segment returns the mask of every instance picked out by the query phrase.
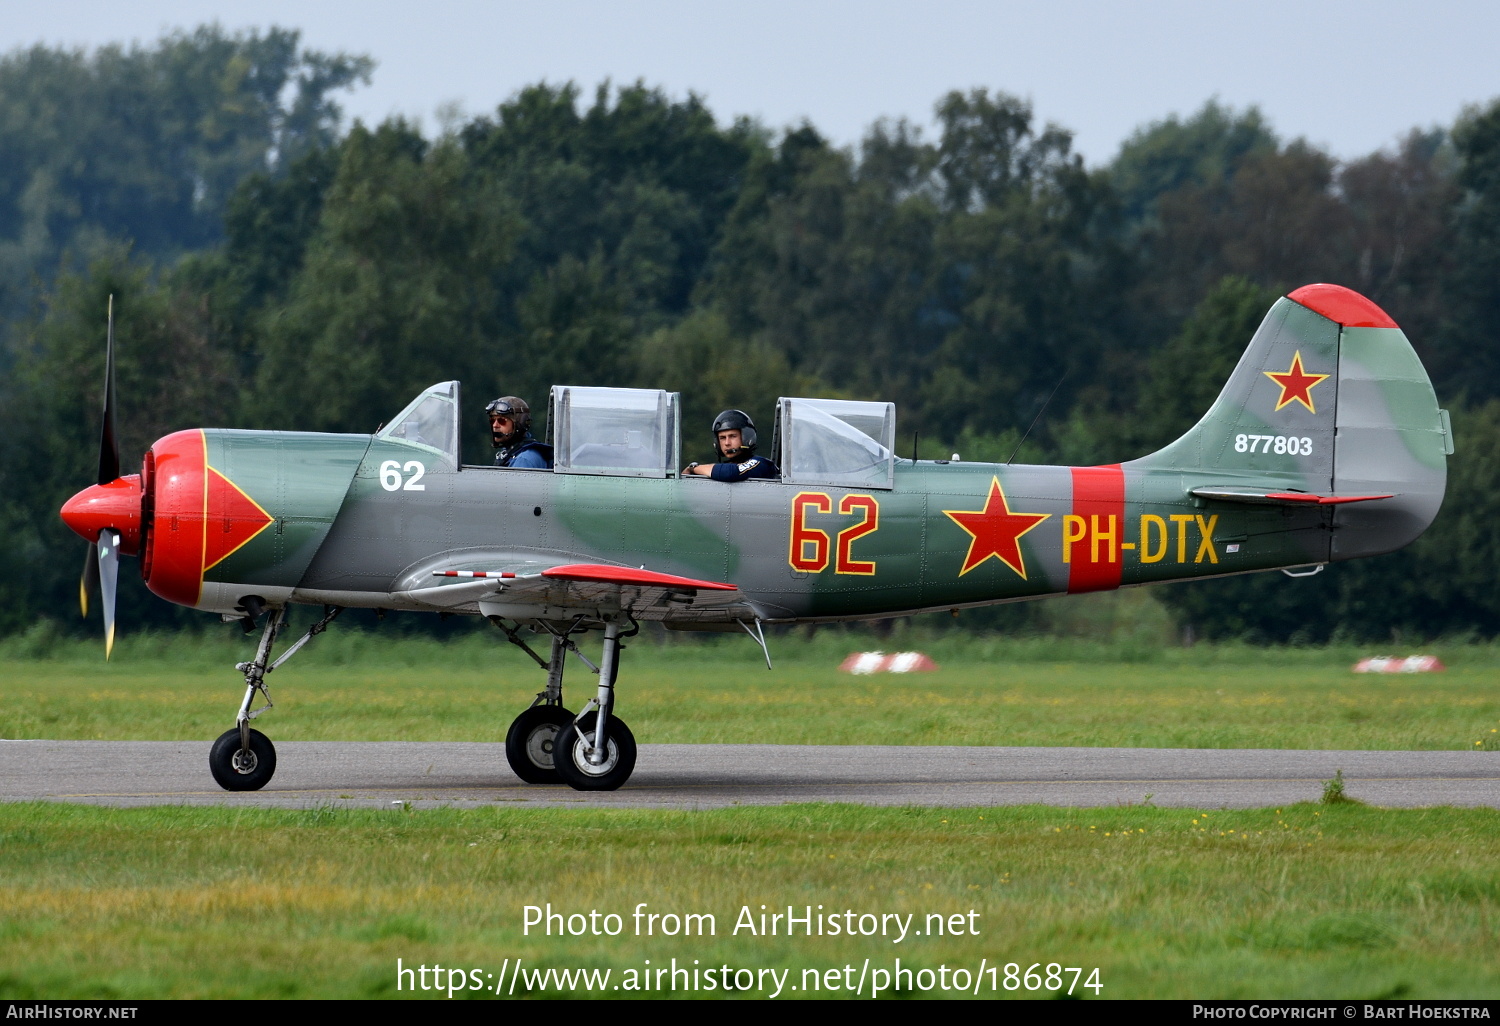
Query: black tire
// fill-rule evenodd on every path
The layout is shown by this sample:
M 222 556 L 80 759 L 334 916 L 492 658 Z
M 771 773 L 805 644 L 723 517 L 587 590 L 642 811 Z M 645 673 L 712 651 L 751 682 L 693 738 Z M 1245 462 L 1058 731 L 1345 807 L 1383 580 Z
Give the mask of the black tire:
M 559 706 L 538 705 L 527 709 L 513 721 L 508 730 L 505 743 L 506 756 L 510 766 L 519 778 L 526 782 L 536 784 L 560 784 L 562 781 L 555 768 L 553 758 L 556 735 L 574 719 L 574 714 Z
M 612 791 L 622 786 L 632 774 L 637 759 L 637 745 L 632 733 L 624 721 L 612 716 L 608 720 L 606 731 L 607 758 L 603 767 L 589 766 L 584 750 L 585 739 L 592 740 L 597 714 L 589 711 L 576 723 L 570 722 L 556 737 L 554 751 L 554 765 L 563 782 L 579 791 Z
M 252 728 L 249 732 L 249 759 L 243 759 L 239 731 L 237 727 L 223 733 L 214 743 L 209 754 L 209 766 L 215 781 L 223 788 L 230 791 L 248 791 L 259 790 L 271 780 L 276 768 L 276 753 L 271 741 L 262 733 Z

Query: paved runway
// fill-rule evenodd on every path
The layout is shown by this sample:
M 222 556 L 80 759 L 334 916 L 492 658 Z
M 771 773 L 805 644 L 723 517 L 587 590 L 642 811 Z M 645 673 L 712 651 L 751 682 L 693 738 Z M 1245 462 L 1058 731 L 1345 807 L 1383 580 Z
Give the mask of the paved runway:
M 514 802 L 534 805 L 681 808 L 798 802 L 963 806 L 1041 803 L 1060 806 L 1113 806 L 1151 801 L 1155 805 L 1212 808 L 1273 806 L 1319 799 L 1324 783 L 1342 768 L 1348 795 L 1376 805 L 1411 807 L 1447 805 L 1500 807 L 1500 752 L 1432 752 L 730 745 L 644 745 L 632 780 L 620 792 L 588 794 L 521 783 L 510 773 L 500 743 L 290 742 L 277 744 L 278 771 L 263 791 L 233 794 L 217 789 L 206 766 L 209 743 L 0 740 L 0 801 L 57 800 L 121 806 L 172 804 L 296 807 L 318 806 L 387 807 L 395 801 L 424 806 Z

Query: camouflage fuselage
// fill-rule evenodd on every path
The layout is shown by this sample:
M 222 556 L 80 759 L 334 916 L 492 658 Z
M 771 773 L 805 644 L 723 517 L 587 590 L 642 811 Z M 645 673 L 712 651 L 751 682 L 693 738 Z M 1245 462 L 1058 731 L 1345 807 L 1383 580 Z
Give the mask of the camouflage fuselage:
M 1128 463 L 1086 468 L 896 461 L 891 489 L 860 489 L 753 480 L 727 484 L 696 477 L 636 478 L 448 465 L 417 445 L 375 436 L 217 430 L 181 432 L 155 445 L 155 524 L 147 538 L 148 584 L 175 602 L 228 614 L 251 594 L 275 605 L 286 601 L 389 608 L 436 608 L 410 593 L 431 587 L 434 571 L 585 562 L 605 563 L 736 585 L 759 618 L 772 621 L 875 617 L 1199 577 L 1310 565 L 1391 551 L 1410 542 L 1432 521 L 1442 500 L 1448 435 L 1425 374 L 1399 328 L 1355 326 L 1283 298 L 1273 308 L 1213 408 L 1191 432 L 1158 453 Z

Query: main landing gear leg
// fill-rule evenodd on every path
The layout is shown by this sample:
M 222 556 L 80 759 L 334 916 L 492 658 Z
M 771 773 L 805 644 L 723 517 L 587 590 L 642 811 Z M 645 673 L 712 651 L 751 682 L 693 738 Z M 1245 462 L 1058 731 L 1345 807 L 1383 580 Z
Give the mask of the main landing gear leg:
M 268 614 L 254 661 L 238 663 L 236 669 L 244 674 L 246 689 L 236 719 L 236 726 L 223 734 L 214 742 L 209 755 L 210 770 L 216 782 L 226 790 L 237 791 L 259 790 L 269 782 L 276 768 L 276 755 L 274 747 L 265 735 L 249 726 L 251 720 L 273 707 L 265 681 L 266 676 L 289 659 L 313 637 L 322 632 L 342 611 L 342 607 L 325 607 L 325 616 L 274 662 L 270 662 L 270 654 L 276 639 L 286 623 L 287 609 L 283 607 Z M 265 700 L 265 705 L 258 709 L 251 708 L 257 690 Z
M 633 771 L 637 755 L 636 742 L 627 725 L 611 713 L 621 650 L 619 624 L 611 622 L 605 625 L 604 649 L 597 694 L 583 713 L 564 727 L 556 739 L 554 761 L 561 780 L 578 791 L 605 791 L 617 789 L 627 781 Z
M 533 704 L 513 721 L 508 730 L 505 743 L 507 760 L 517 776 L 528 783 L 541 784 L 554 784 L 562 782 L 554 765 L 556 735 L 575 717 L 563 706 L 562 687 L 565 660 L 569 644 L 566 633 L 552 635 L 551 660 L 545 665 L 548 672 L 547 684 L 544 691 L 538 694 Z

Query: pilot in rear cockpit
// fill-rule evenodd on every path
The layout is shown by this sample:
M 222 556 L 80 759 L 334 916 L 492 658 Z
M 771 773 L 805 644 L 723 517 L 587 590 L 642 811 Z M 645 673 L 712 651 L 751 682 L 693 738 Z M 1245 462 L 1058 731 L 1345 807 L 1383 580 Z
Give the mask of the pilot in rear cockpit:
M 553 451 L 551 446 L 536 440 L 530 431 L 531 421 L 529 405 L 523 400 L 513 395 L 495 399 L 485 407 L 491 427 L 492 444 L 496 450 L 495 462 L 496 466 L 521 469 L 551 469 L 553 465 Z
M 692 463 L 682 470 L 684 475 L 708 476 L 715 480 L 730 482 L 755 478 L 774 479 L 779 477 L 779 469 L 768 459 L 754 454 L 757 442 L 757 435 L 752 419 L 741 410 L 731 409 L 721 412 L 715 419 L 712 430 L 717 458 L 715 465 Z

